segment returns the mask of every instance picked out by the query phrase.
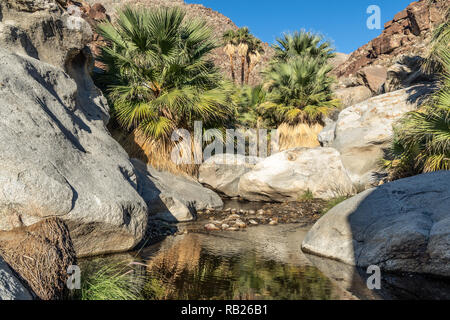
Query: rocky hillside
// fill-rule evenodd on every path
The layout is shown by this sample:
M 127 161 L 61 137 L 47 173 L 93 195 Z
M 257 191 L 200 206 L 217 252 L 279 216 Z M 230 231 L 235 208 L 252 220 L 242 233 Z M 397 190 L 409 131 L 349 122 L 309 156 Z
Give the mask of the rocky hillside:
M 353 52 L 346 62 L 340 65 L 335 71 L 337 77 L 344 77 L 355 75 L 362 68 L 371 65 L 381 65 L 385 67 L 390 67 L 400 55 L 419 56 L 424 56 L 430 39 L 433 27 L 443 22 L 445 16 L 445 12 L 448 8 L 450 3 L 446 0 L 437 0 L 431 2 L 427 0 L 421 0 L 412 3 L 406 8 L 395 15 L 393 19 L 389 21 L 385 24 L 382 34 L 365 45 Z
M 180 7 L 185 10 L 188 19 L 202 19 L 206 21 L 209 26 L 213 29 L 215 38 L 220 42 L 224 32 L 231 29 L 235 30 L 239 28 L 227 17 L 218 12 L 199 4 L 187 4 L 182 0 L 125 0 L 121 1 L 111 0 L 86 0 L 85 2 L 92 6 L 99 2 L 105 7 L 107 15 L 114 17 L 116 10 L 127 5 L 150 8 L 155 7 Z M 261 82 L 261 72 L 265 67 L 272 56 L 273 51 L 269 44 L 263 43 L 266 52 L 263 56 L 261 61 L 255 68 L 250 77 L 250 84 L 256 84 Z M 230 80 L 231 74 L 228 56 L 224 52 L 220 46 L 214 51 L 213 58 L 216 64 Z M 236 56 L 235 65 L 240 67 L 240 59 Z

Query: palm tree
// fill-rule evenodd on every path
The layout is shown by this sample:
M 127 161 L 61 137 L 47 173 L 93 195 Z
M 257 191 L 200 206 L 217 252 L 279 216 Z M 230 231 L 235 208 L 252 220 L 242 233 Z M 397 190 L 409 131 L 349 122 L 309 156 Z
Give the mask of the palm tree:
M 233 83 L 235 82 L 235 76 L 234 61 L 234 57 L 236 50 L 237 46 L 236 45 L 237 33 L 233 30 L 228 30 L 223 34 L 224 48 L 224 52 L 229 56 L 231 72 Z
M 291 34 L 285 33 L 282 38 L 277 38 L 278 44 L 273 46 L 275 50 L 275 61 L 287 61 L 292 58 L 296 58 L 300 56 L 308 56 L 316 58 L 321 58 L 325 61 L 334 57 L 333 49 L 329 41 L 324 41 L 324 38 L 320 35 L 309 32 L 301 31 Z
M 194 120 L 202 120 L 205 126 L 221 124 L 230 115 L 232 105 L 230 96 L 232 88 L 224 82 L 219 72 L 208 56 L 216 46 L 211 39 L 211 31 L 203 21 L 185 19 L 185 14 L 180 8 L 146 9 L 134 9 L 127 7 L 118 13 L 116 22 L 107 22 L 99 26 L 99 32 L 110 45 L 103 47 L 101 57 L 108 70 L 99 80 L 107 86 L 109 98 L 113 107 L 113 112 L 119 124 L 129 130 L 137 130 L 151 139 L 169 141 L 172 131 L 176 128 L 192 129 Z
M 247 71 L 245 79 L 245 83 L 248 84 L 250 75 L 255 66 L 259 63 L 261 59 L 261 55 L 265 52 L 263 47 L 262 45 L 262 41 L 253 36 L 249 39 L 249 47 L 247 51 Z
M 445 62 L 443 59 L 450 49 L 450 8 L 448 8 L 446 13 L 446 17 L 445 22 L 438 26 L 434 31 L 430 49 L 426 60 L 423 67 L 424 71 L 431 73 L 441 73 L 445 71 Z
M 238 123 L 246 127 L 259 129 L 260 128 L 268 128 L 274 124 L 270 118 L 265 112 L 264 105 L 267 101 L 267 93 L 264 89 L 262 85 L 255 86 L 257 87 L 244 86 L 241 90 L 240 96 L 237 109 L 238 114 L 237 119 L 238 119 Z
M 328 74 L 333 68 L 329 65 L 324 63 L 320 57 L 301 56 L 282 63 L 274 64 L 270 70 L 266 72 L 266 86 L 269 93 L 268 102 L 265 106 L 266 109 L 274 113 L 280 123 L 286 121 L 291 124 L 295 124 L 301 122 L 305 122 L 309 124 L 317 123 L 322 121 L 322 116 L 327 114 L 330 109 L 335 108 L 339 106 L 339 100 L 334 100 L 331 86 L 334 80 Z
M 390 159 L 384 160 L 384 165 L 388 170 L 391 179 L 395 179 L 421 173 L 442 170 L 450 170 L 450 51 L 448 43 L 448 36 L 450 32 L 450 24 L 447 21 L 438 28 L 432 43 L 432 53 L 428 59 L 428 66 L 435 65 L 440 65 L 439 69 L 443 70 L 441 76 L 440 89 L 433 95 L 428 103 L 417 110 L 406 114 L 394 128 L 394 137 L 390 152 Z
M 241 57 L 241 84 L 244 84 L 245 80 L 245 66 L 250 42 L 252 37 L 248 28 L 246 27 L 241 27 L 237 32 L 237 37 L 236 37 L 238 45 L 237 47 L 239 56 Z

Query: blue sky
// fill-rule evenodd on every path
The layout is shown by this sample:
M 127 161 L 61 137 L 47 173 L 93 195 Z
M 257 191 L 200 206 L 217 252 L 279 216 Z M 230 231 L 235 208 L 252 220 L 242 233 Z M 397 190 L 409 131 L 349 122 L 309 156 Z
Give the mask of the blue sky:
M 199 3 L 211 8 L 229 17 L 239 26 L 248 26 L 253 34 L 268 43 L 273 43 L 278 36 L 284 32 L 304 29 L 319 32 L 332 39 L 335 47 L 340 52 L 349 53 L 366 43 L 380 34 L 382 30 L 370 30 L 365 26 L 369 15 L 365 12 L 370 5 L 378 5 L 381 10 L 381 17 L 382 25 L 393 18 L 396 13 L 404 9 L 413 0 L 269 0 L 184 0 L 188 3 Z

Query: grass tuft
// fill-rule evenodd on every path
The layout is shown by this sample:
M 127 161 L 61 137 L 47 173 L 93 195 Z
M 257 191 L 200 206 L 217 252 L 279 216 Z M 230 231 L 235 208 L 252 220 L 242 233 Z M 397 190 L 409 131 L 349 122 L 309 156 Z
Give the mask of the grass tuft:
M 122 264 L 111 264 L 102 267 L 97 271 L 82 279 L 82 285 L 80 297 L 81 300 L 141 300 L 142 298 L 141 292 L 142 282 L 139 276 L 134 275 L 134 270 L 125 266 Z
M 346 200 L 350 198 L 349 196 L 340 196 L 331 199 L 326 202 L 325 206 L 322 210 L 322 215 L 326 214 L 326 213 L 339 204 Z

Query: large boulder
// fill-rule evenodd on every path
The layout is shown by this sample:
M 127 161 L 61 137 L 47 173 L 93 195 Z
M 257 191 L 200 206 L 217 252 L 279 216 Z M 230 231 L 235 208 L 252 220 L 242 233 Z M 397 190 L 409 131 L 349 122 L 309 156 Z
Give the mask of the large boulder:
M 314 225 L 305 238 L 302 245 L 303 251 L 316 255 L 363 267 L 376 265 L 387 271 L 398 272 L 410 272 L 450 277 L 450 171 L 442 171 L 399 180 L 361 193 L 343 202 L 331 210 Z
M 199 182 L 206 185 L 219 192 L 224 194 L 229 197 L 235 197 L 239 196 L 238 187 L 241 176 L 253 169 L 256 164 L 262 160 L 262 158 L 246 156 L 238 154 L 219 154 L 208 159 L 199 167 Z
M 0 225 L 0 230 L 10 230 L 34 224 L 48 217 L 60 217 L 67 224 L 77 255 L 82 256 L 128 250 L 134 247 L 143 237 L 147 220 L 147 207 L 143 199 L 138 195 L 134 169 L 126 153 L 110 135 L 105 127 L 109 119 L 109 109 L 106 100 L 94 84 L 90 76 L 93 65 L 92 55 L 86 46 L 92 39 L 92 32 L 88 23 L 82 18 L 77 10 L 65 11 L 59 6 L 65 1 L 43 0 L 38 1 L 22 0 L 9 0 L 0 2 L 0 106 Z
M 177 176 L 168 172 L 159 171 L 147 165 L 136 159 L 131 159 L 136 169 L 138 180 L 138 191 L 146 202 L 148 206 L 149 210 L 152 214 L 151 219 L 161 219 L 170 222 L 184 222 L 194 220 L 197 210 L 214 209 L 220 209 L 224 206 L 221 198 L 213 191 L 204 187 L 192 178 Z
M 108 105 L 98 89 L 83 80 L 88 78 L 77 78 L 85 85 L 80 85 L 61 69 L 35 59 L 0 49 L 0 173 L 0 230 L 8 230 L 33 224 L 45 218 L 55 216 L 65 220 L 69 228 L 77 254 L 81 256 L 128 250 L 134 247 L 143 237 L 147 216 L 147 206 L 136 190 L 136 175 L 126 153 L 110 135 L 105 127 L 108 111 Z M 80 54 L 76 60 L 72 60 L 70 70 L 85 69 L 84 56 Z
M 372 97 L 372 92 L 368 87 L 361 85 L 357 86 L 338 89 L 334 92 L 336 98 L 340 100 L 342 107 L 347 107 L 366 100 Z
M 268 157 L 258 163 L 252 170 L 241 177 L 238 188 L 240 196 L 251 201 L 294 201 L 299 200 L 307 191 L 312 192 L 313 197 L 327 199 L 335 197 L 339 195 L 346 195 L 351 193 L 353 189 L 351 181 L 342 163 L 340 155 L 338 151 L 332 148 L 322 148 L 296 148 L 287 150 Z
M 407 112 L 416 109 L 426 95 L 432 91 L 433 87 L 429 85 L 420 85 L 400 90 L 375 97 L 345 109 L 340 112 L 334 132 L 334 140 L 327 144 L 337 149 L 341 154 L 343 163 L 349 174 L 354 184 L 366 186 L 375 184 L 382 173 L 379 168 L 379 163 L 390 143 L 393 133 L 392 125 Z
M 92 30 L 89 24 L 81 17 L 81 13 L 62 11 L 55 0 L 42 0 L 38 1 L 28 0 L 8 0 L 0 2 L 0 41 L 2 47 L 14 52 L 24 54 L 59 67 L 64 68 L 67 62 L 69 61 L 92 40 L 93 34 Z
M 363 84 L 370 89 L 373 94 L 378 94 L 382 91 L 387 78 L 387 72 L 386 68 L 380 65 L 375 65 L 373 66 L 369 66 L 362 69 L 358 72 L 358 76 Z
M 0 255 L 0 300 L 33 300 L 33 296 L 29 290 L 25 287 L 6 263 Z

